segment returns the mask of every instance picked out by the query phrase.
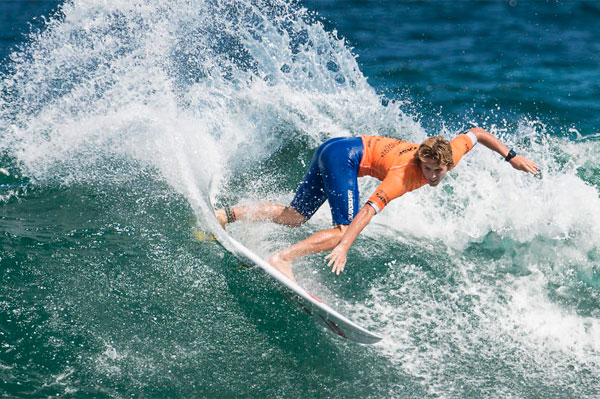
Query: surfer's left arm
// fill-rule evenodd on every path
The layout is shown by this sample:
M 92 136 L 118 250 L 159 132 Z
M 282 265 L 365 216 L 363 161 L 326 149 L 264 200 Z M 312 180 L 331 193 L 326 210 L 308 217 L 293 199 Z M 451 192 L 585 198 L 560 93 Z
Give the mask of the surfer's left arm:
M 511 150 L 506 146 L 497 138 L 482 128 L 477 127 L 469 130 L 470 132 L 474 134 L 477 139 L 477 141 L 486 147 L 496 152 L 506 159 Z M 526 172 L 531 173 L 535 175 L 539 173 L 539 166 L 531 160 L 521 155 L 515 155 L 510 158 L 509 162 L 513 168 Z
M 359 234 L 368 224 L 376 213 L 374 208 L 370 205 L 366 203 L 358 213 L 344 233 L 339 243 L 325 259 L 329 259 L 328 267 L 332 267 L 332 272 L 334 272 L 338 275 L 344 269 L 347 259 L 347 253 Z

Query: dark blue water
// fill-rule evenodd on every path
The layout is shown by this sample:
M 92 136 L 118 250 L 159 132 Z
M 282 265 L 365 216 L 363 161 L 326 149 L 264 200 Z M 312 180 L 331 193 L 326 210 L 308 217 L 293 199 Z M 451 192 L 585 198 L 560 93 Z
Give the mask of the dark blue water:
M 0 3 L 0 59 L 5 60 L 9 53 L 14 50 L 20 45 L 27 42 L 27 37 L 32 28 L 38 28 L 42 26 L 43 22 L 43 18 L 47 17 L 55 12 L 60 2 L 55 0 L 2 0 Z M 1 64 L 6 67 L 6 61 Z
M 230 0 L 116 1 L 76 0 L 68 2 L 0 0 L 0 397 L 98 397 L 315 398 L 448 397 L 591 398 L 600 396 L 600 147 L 600 5 L 594 1 L 270 1 Z M 377 345 L 363 346 L 337 339 L 290 305 L 261 275 L 246 269 L 216 244 L 196 242 L 194 230 L 215 228 L 208 199 L 221 204 L 262 200 L 289 201 L 317 145 L 330 137 L 379 133 L 417 142 L 434 133 L 450 137 L 474 125 L 483 126 L 541 165 L 542 178 L 522 175 L 481 146 L 467 155 L 439 188 L 416 191 L 390 204 L 354 243 L 345 272 L 337 278 L 326 271 L 321 254 L 307 257 L 295 265 L 298 280 L 316 295 L 385 338 Z M 270 224 L 234 223 L 228 231 L 263 258 L 331 224 L 325 207 L 305 227 L 291 229 Z M 362 201 L 376 185 L 368 179 L 360 184 Z
M 426 1 L 406 2 L 350 1 L 341 6 L 336 0 L 305 3 L 326 18 L 328 29 L 336 28 L 356 50 L 361 69 L 372 86 L 389 98 L 405 100 L 409 98 L 416 104 L 425 121 L 453 120 L 457 123 L 464 121 L 466 113 L 474 120 L 490 117 L 497 121 L 498 116 L 513 122 L 526 115 L 552 125 L 556 133 L 573 126 L 583 134 L 597 133 L 600 122 L 600 67 L 600 4 L 594 1 L 488 1 L 474 2 Z M 496 117 L 490 115 L 493 110 Z

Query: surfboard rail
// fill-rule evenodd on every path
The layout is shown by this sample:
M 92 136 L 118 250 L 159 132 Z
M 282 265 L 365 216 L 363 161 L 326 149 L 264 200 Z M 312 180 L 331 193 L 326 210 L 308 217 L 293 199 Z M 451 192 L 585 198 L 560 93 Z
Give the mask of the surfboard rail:
M 302 287 L 291 280 L 224 230 L 213 232 L 217 242 L 240 261 L 253 264 L 277 282 L 285 297 L 318 322 L 326 327 L 326 329 L 343 338 L 363 344 L 373 344 L 379 342 L 382 338 L 354 322 L 311 294 Z

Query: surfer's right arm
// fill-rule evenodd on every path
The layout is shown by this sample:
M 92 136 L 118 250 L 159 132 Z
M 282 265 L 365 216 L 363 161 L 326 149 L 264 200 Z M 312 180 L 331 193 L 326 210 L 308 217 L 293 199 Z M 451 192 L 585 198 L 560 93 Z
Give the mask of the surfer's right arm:
M 368 225 L 372 218 L 376 213 L 375 209 L 370 205 L 366 203 L 358 213 L 344 233 L 339 243 L 325 259 L 329 259 L 328 267 L 332 267 L 332 272 L 334 272 L 338 275 L 344 269 L 347 259 L 347 252 L 363 229 Z

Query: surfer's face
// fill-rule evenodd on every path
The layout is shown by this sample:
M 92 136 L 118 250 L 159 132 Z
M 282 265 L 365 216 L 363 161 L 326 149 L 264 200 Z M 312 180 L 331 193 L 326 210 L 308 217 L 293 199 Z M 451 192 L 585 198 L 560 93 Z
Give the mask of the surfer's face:
M 437 186 L 443 179 L 448 171 L 448 167 L 439 163 L 435 161 L 430 160 L 426 160 L 419 163 L 423 174 L 425 178 L 430 186 Z

